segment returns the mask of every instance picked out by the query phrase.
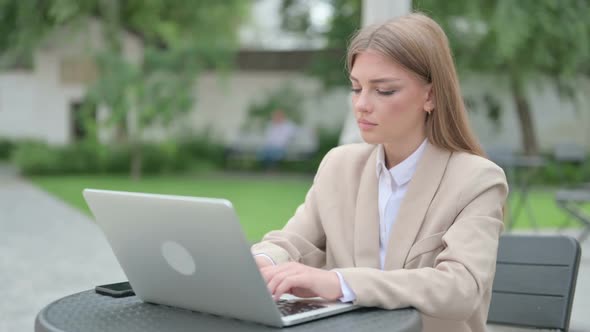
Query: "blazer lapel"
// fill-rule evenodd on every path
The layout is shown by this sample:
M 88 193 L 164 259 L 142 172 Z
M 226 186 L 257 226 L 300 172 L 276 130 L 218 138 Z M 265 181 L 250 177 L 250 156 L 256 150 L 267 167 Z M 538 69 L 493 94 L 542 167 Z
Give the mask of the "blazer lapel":
M 391 230 L 384 265 L 385 270 L 399 269 L 403 268 L 408 253 L 411 247 L 414 243 L 417 235 L 422 225 L 425 215 L 441 181 L 449 159 L 451 154 L 449 151 L 439 148 L 429 143 L 428 144 L 418 164 L 417 168 L 411 180 Z
M 377 149 L 374 149 L 370 155 L 362 171 L 358 191 L 356 206 L 354 228 L 354 265 L 357 267 L 363 267 L 380 268 L 379 249 L 379 219 L 378 196 L 378 179 L 376 173 L 376 159 Z

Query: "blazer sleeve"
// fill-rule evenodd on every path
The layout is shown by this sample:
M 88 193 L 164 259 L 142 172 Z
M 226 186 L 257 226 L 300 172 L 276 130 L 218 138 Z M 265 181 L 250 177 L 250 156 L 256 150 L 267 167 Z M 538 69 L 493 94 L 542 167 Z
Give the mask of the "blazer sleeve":
M 271 231 L 264 236 L 261 242 L 252 246 L 251 251 L 253 255 L 264 254 L 268 256 L 277 264 L 293 261 L 298 262 L 315 267 L 321 267 L 325 265 L 325 244 L 326 240 L 325 233 L 320 218 L 318 208 L 318 200 L 316 192 L 317 180 L 320 178 L 323 167 L 327 162 L 330 152 L 328 152 L 320 164 L 312 185 L 307 194 L 304 203 L 297 208 L 294 215 L 280 231 Z
M 507 197 L 508 189 L 504 172 L 494 164 L 473 172 L 457 200 L 458 216 L 442 238 L 445 249 L 437 256 L 433 267 L 384 271 L 370 268 L 356 268 L 334 269 L 340 272 L 357 297 L 354 303 L 363 306 L 374 306 L 390 309 L 413 306 L 426 315 L 437 318 L 455 320 L 467 320 L 479 305 L 486 292 L 491 288 L 494 277 L 499 237 L 503 227 L 503 206 Z

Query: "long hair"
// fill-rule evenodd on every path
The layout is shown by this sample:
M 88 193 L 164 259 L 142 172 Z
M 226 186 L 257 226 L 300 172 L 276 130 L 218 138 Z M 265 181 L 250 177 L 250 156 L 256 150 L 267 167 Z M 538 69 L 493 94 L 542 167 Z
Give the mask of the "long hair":
M 470 127 L 453 60 L 447 37 L 441 27 L 432 19 L 421 13 L 412 13 L 381 24 L 366 27 L 358 31 L 353 37 L 348 47 L 346 67 L 350 73 L 356 57 L 361 52 L 368 50 L 376 51 L 397 63 L 416 75 L 425 82 L 431 83 L 435 106 L 433 111 L 426 118 L 426 134 L 429 142 L 439 147 L 452 151 L 463 151 L 482 156 L 486 155 Z

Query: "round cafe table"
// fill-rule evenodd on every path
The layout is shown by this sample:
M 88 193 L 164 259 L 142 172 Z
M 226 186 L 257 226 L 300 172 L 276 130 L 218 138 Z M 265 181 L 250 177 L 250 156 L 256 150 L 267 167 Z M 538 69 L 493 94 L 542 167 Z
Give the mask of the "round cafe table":
M 420 314 L 414 309 L 384 310 L 372 308 L 364 308 L 338 315 L 282 329 L 234 319 L 227 318 L 159 305 L 144 303 L 134 296 L 119 299 L 96 294 L 93 289 L 65 297 L 54 302 L 45 307 L 38 315 L 35 322 L 35 332 L 64 332 L 73 331 L 80 332 L 107 331 L 111 332 L 126 331 L 140 331 L 144 332 L 155 331 L 175 332 L 180 331 L 239 331 L 243 332 L 256 331 L 319 331 L 323 332 L 332 331 L 377 331 L 400 332 L 420 332 L 422 326 Z

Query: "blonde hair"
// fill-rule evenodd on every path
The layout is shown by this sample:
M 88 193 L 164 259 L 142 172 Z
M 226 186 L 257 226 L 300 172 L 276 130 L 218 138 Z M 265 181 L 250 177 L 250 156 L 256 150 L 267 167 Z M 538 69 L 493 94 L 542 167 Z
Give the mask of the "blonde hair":
M 353 37 L 348 48 L 346 65 L 349 72 L 354 64 L 356 55 L 369 49 L 378 52 L 396 62 L 428 83 L 432 84 L 435 108 L 426 119 L 426 134 L 429 142 L 439 147 L 452 151 L 464 151 L 481 156 L 485 155 L 477 139 L 470 128 L 465 105 L 461 94 L 457 75 L 446 35 L 440 26 L 432 19 L 422 13 L 413 13 L 393 19 L 383 24 L 369 26 L 358 31 Z

